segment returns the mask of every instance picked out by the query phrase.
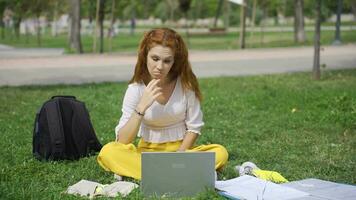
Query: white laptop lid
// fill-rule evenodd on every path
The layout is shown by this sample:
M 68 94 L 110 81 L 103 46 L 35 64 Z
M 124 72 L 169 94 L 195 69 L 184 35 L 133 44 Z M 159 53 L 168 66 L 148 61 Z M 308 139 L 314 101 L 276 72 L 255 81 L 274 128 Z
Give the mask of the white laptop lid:
M 173 197 L 187 197 L 194 196 L 201 192 L 203 192 L 207 189 L 214 189 L 215 185 L 215 152 L 143 152 L 141 162 L 142 170 L 141 190 L 145 196 L 153 196 L 160 197 L 164 196 Z

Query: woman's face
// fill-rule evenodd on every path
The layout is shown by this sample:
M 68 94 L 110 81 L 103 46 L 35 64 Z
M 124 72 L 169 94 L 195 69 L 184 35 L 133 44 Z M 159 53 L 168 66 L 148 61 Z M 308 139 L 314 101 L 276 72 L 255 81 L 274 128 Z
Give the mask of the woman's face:
M 147 55 L 147 68 L 150 74 L 152 80 L 153 79 L 160 79 L 164 82 L 166 81 L 167 77 L 168 74 L 173 65 L 174 61 L 174 54 L 171 48 L 160 45 L 157 45 L 150 49 Z

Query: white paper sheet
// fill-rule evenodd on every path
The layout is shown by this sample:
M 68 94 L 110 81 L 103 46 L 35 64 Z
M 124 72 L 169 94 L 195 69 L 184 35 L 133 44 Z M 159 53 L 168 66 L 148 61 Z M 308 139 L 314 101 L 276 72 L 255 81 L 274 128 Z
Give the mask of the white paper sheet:
M 237 198 L 249 200 L 273 200 L 277 199 L 281 200 L 285 200 L 304 197 L 309 195 L 308 193 L 304 192 L 291 188 L 260 179 L 250 176 L 247 175 L 224 181 L 216 181 L 215 186 L 218 189 L 226 192 L 230 195 Z

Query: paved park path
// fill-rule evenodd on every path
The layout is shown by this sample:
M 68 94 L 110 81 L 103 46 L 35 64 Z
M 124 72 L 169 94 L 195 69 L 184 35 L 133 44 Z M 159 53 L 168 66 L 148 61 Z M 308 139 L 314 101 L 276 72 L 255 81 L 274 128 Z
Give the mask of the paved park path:
M 5 50 L 0 50 L 0 86 L 8 85 L 12 86 L 42 84 L 59 84 L 57 83 L 75 84 L 110 81 L 126 81 L 131 78 L 136 60 L 136 54 L 108 54 L 100 55 L 96 54 L 74 55 L 57 55 L 62 53 L 41 50 L 38 52 L 32 49 L 32 53 L 17 53 L 10 54 Z M 190 59 L 194 71 L 198 77 L 208 77 L 231 76 L 283 73 L 306 71 L 311 71 L 313 63 L 313 47 L 292 47 L 290 48 L 275 48 L 255 49 L 224 51 L 190 51 Z M 326 69 L 356 68 L 356 45 L 331 46 L 323 46 L 321 53 L 321 64 L 325 64 Z

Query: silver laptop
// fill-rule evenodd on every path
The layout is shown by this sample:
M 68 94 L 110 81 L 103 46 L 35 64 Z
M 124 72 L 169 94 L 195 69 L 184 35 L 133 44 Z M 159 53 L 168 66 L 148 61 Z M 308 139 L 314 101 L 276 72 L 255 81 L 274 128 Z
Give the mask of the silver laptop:
M 145 197 L 191 197 L 196 195 L 209 189 L 214 189 L 215 185 L 215 152 L 143 152 L 141 162 L 142 170 L 141 191 Z

